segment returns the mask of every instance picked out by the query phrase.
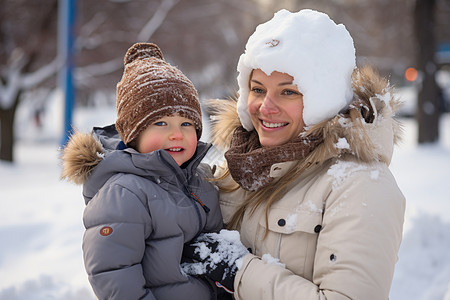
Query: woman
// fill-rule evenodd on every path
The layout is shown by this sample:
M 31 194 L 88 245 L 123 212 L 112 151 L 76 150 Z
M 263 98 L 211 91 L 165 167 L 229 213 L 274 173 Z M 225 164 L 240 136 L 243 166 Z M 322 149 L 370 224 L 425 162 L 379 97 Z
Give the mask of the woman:
M 381 78 L 370 68 L 356 69 L 353 40 L 343 25 L 336 25 L 326 14 L 306 9 L 294 14 L 282 9 L 271 20 L 259 26 L 249 40 L 238 64 L 239 97 L 236 106 L 234 101 L 218 101 L 213 108 L 215 124 L 213 134 L 215 144 L 226 148 L 226 166 L 218 181 L 221 192 L 221 207 L 224 220 L 230 229 L 238 229 L 242 243 L 252 251 L 243 257 L 234 281 L 234 298 L 242 299 L 388 299 L 389 292 L 402 235 L 405 200 L 388 168 L 400 127 L 392 117 L 398 104 L 387 81 Z

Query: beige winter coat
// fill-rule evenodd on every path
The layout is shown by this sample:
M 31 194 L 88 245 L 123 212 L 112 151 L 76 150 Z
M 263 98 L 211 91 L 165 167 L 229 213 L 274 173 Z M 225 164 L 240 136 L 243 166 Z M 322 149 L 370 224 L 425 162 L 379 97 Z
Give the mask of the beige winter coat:
M 264 240 L 266 227 L 264 207 L 259 207 L 251 217 L 247 212 L 242 221 L 241 239 L 245 246 L 250 247 L 253 253 L 244 257 L 242 266 L 237 273 L 234 286 L 236 299 L 255 300 L 272 299 L 276 300 L 341 299 L 372 300 L 388 298 L 398 251 L 401 242 L 405 205 L 405 200 L 388 168 L 392 156 L 393 146 L 401 129 L 392 116 L 399 102 L 391 95 L 392 90 L 385 81 L 368 68 L 354 72 L 354 101 L 362 101 L 363 106 L 353 107 L 350 112 L 307 129 L 312 133 L 320 133 L 325 140 L 303 163 L 312 165 L 291 185 L 289 192 L 280 200 L 271 206 L 268 216 L 269 233 Z M 214 108 L 219 111 L 214 129 L 214 139 L 223 145 L 228 142 L 226 137 L 238 125 L 232 102 L 225 101 Z M 241 201 L 247 196 L 243 188 L 233 192 L 221 194 L 221 207 L 225 223 L 229 220 Z M 273 164 L 270 175 L 276 179 L 290 171 L 293 162 Z

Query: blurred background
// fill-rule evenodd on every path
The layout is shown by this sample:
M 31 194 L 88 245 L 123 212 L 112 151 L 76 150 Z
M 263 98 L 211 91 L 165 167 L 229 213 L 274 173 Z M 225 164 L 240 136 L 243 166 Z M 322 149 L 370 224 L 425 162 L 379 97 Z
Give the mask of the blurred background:
M 151 0 L 0 0 L 0 300 L 95 300 L 83 264 L 81 245 L 84 229 L 82 217 L 85 206 L 82 196 L 82 187 L 60 180 L 59 148 L 65 143 L 73 126 L 86 133 L 94 126 L 108 125 L 115 121 L 115 88 L 122 75 L 124 53 L 134 42 L 151 41 L 160 46 L 167 61 L 179 67 L 197 86 L 201 100 L 230 97 L 236 93 L 236 66 L 248 38 L 254 31 L 257 24 L 269 20 L 281 7 L 293 11 L 309 8 L 325 12 L 337 23 L 344 23 L 354 39 L 358 65 L 371 64 L 397 87 L 397 94 L 406 104 L 397 114 L 405 129 L 403 141 L 396 147 L 390 168 L 407 200 L 403 239 L 391 289 L 390 300 L 450 300 L 450 185 L 450 0 Z M 208 127 L 205 123 L 203 139 L 207 139 Z
M 438 120 L 441 114 L 450 112 L 450 0 L 213 0 L 58 0 L 1 0 L 0 12 L 0 160 L 14 161 L 14 142 L 28 135 L 23 132 L 42 126 L 54 101 L 62 101 L 60 125 L 55 124 L 64 139 L 65 132 L 70 131 L 72 109 L 102 105 L 115 108 L 115 85 L 120 79 L 123 68 L 123 56 L 130 45 L 138 41 L 152 41 L 160 46 L 168 62 L 177 66 L 194 82 L 202 99 L 228 97 L 236 92 L 236 67 L 239 56 L 244 50 L 245 43 L 257 24 L 269 20 L 277 10 L 284 8 L 294 11 L 304 8 L 312 8 L 327 13 L 337 23 L 344 23 L 354 39 L 358 65 L 371 64 L 398 87 L 399 96 L 406 102 L 399 115 L 418 119 L 418 143 L 436 142 L 439 136 Z M 21 117 L 35 123 L 20 126 L 17 119 L 21 105 L 28 107 Z M 39 130 L 34 130 L 33 138 L 39 138 Z

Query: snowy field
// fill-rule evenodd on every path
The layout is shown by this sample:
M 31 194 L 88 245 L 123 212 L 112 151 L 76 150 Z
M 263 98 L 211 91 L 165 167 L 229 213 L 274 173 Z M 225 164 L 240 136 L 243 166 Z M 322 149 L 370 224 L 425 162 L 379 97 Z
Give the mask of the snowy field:
M 59 127 L 61 120 L 54 117 L 61 108 L 54 104 L 47 113 L 49 121 L 39 130 L 32 126 L 30 113 L 25 109 L 19 110 L 16 127 L 20 139 L 16 145 L 14 164 L 0 162 L 0 300 L 49 300 L 56 299 L 73 300 L 77 299 L 94 300 L 83 266 L 81 247 L 81 240 L 84 231 L 82 221 L 84 202 L 81 196 L 81 187 L 59 180 L 61 169 L 58 157 Z M 391 167 L 400 187 L 407 199 L 407 206 L 404 236 L 390 297 L 391 300 L 450 300 L 450 204 L 450 114 L 442 118 L 440 143 L 418 147 L 416 141 L 417 127 L 413 120 L 405 119 L 405 140 L 396 148 Z M 88 131 L 91 126 L 106 125 L 113 122 L 115 117 L 114 108 L 102 109 L 76 110 L 73 123 L 82 131 Z

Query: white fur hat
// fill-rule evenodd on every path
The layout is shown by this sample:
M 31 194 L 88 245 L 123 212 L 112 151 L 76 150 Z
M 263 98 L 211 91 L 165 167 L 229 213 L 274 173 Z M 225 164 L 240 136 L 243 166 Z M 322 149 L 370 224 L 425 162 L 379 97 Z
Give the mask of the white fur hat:
M 303 95 L 303 116 L 306 126 L 316 124 L 335 115 L 349 104 L 352 98 L 351 76 L 355 66 L 355 50 L 352 38 L 343 24 L 337 25 L 327 14 L 308 9 L 293 13 L 283 9 L 277 12 L 271 20 L 258 26 L 247 42 L 245 51 L 240 57 L 237 68 L 238 73 L 239 97 L 237 107 L 239 118 L 244 128 L 249 131 L 254 129 L 248 112 L 247 105 L 249 90 L 249 78 L 253 69 L 260 69 L 268 75 L 275 71 L 292 75 L 299 90 Z

